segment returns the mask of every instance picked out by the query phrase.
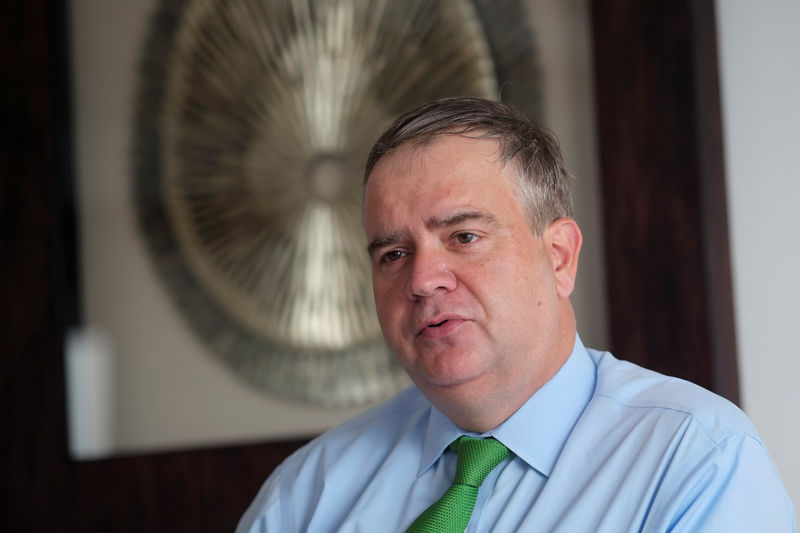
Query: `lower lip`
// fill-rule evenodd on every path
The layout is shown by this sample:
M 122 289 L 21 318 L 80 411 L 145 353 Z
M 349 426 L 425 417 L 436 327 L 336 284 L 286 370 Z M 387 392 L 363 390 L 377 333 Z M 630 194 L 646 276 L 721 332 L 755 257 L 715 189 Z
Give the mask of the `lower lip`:
M 426 327 L 419 333 L 419 337 L 427 339 L 437 339 L 451 334 L 456 329 L 466 321 L 461 319 L 452 319 L 445 322 L 445 323 L 437 327 Z

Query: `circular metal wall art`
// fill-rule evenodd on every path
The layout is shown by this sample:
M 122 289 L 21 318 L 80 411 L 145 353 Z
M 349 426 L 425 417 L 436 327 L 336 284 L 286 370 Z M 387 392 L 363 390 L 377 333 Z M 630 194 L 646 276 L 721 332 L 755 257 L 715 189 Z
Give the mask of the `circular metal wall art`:
M 140 72 L 135 133 L 135 189 L 138 219 L 160 277 L 194 331 L 234 372 L 260 389 L 286 399 L 319 406 L 358 405 L 388 396 L 407 384 L 407 379 L 385 346 L 375 315 L 368 259 L 360 220 L 361 176 L 368 149 L 395 116 L 428 101 L 450 95 L 475 95 L 509 100 L 530 115 L 538 115 L 538 87 L 532 39 L 520 6 L 514 1 L 425 0 L 188 0 L 163 2 L 152 21 Z

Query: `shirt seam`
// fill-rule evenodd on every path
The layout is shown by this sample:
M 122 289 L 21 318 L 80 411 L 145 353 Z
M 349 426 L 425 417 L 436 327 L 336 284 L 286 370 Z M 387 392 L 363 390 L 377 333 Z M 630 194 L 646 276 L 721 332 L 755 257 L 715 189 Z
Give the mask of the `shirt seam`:
M 691 411 L 684 409 L 656 404 L 646 405 L 636 405 L 628 403 L 606 393 L 596 393 L 595 398 L 603 397 L 617 404 L 630 409 L 639 409 L 667 411 L 684 415 L 697 424 L 710 441 L 716 446 L 731 437 L 742 434 L 748 437 L 764 448 L 764 444 L 760 439 L 745 428 L 738 428 L 730 430 L 720 437 L 716 439 L 706 426 L 696 414 Z

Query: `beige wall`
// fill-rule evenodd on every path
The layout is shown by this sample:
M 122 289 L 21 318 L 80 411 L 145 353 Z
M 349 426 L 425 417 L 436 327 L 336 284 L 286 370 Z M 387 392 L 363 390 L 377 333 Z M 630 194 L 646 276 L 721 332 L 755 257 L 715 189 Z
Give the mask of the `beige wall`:
M 800 388 L 797 383 L 800 372 L 800 234 L 800 156 L 798 127 L 800 119 L 800 3 L 795 0 L 716 0 L 725 150 L 736 320 L 743 407 L 751 417 L 771 453 L 796 508 L 800 507 Z

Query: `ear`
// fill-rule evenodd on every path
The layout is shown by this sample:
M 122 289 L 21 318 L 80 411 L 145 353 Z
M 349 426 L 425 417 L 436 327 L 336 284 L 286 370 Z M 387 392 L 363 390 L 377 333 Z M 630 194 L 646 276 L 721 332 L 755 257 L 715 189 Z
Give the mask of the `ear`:
M 582 242 L 582 235 L 576 222 L 570 218 L 561 218 L 551 223 L 546 229 L 543 236 L 545 244 L 550 255 L 556 283 L 556 287 L 559 297 L 564 298 L 569 297 L 573 290 L 576 277 L 579 254 Z

